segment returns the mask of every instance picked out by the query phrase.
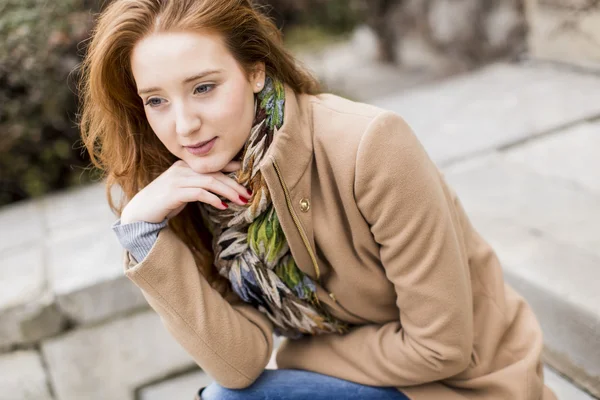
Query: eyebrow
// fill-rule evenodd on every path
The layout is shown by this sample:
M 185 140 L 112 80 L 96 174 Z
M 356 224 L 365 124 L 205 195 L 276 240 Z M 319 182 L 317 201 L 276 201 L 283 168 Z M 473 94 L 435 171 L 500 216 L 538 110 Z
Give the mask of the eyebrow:
M 224 70 L 220 69 L 214 69 L 210 70 L 206 70 L 192 76 L 187 77 L 183 81 L 183 83 L 187 83 L 195 80 L 200 79 L 212 74 L 216 74 L 221 72 Z M 138 95 L 140 95 L 151 92 L 158 91 L 161 89 L 158 87 L 152 87 L 150 88 L 142 89 L 138 91 Z

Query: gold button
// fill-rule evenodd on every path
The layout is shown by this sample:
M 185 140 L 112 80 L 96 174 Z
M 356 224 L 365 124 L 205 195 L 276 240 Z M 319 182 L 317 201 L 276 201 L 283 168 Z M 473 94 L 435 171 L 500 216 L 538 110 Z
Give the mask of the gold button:
M 303 212 L 308 212 L 310 209 L 310 204 L 309 200 L 304 198 L 300 200 L 300 210 Z

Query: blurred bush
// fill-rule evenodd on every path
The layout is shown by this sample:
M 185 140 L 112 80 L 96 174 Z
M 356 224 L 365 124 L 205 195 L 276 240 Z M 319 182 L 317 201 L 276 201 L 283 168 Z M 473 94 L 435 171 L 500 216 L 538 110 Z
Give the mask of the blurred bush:
M 0 0 L 0 61 L 0 205 L 32 197 L 36 197 L 53 190 L 89 181 L 92 174 L 83 172 L 89 161 L 77 147 L 78 133 L 75 116 L 77 104 L 74 91 L 76 80 L 71 73 L 80 60 L 78 48 L 87 37 L 93 22 L 91 11 L 95 8 L 93 3 L 80 0 L 62 0 L 53 2 L 34 0 Z
M 319 28 L 331 34 L 341 34 L 351 31 L 356 25 L 362 21 L 361 15 L 364 10 L 364 5 L 363 0 L 257 0 L 254 2 L 263 6 L 263 10 L 275 20 L 279 28 L 286 32 L 288 29 L 300 26 L 312 29 Z

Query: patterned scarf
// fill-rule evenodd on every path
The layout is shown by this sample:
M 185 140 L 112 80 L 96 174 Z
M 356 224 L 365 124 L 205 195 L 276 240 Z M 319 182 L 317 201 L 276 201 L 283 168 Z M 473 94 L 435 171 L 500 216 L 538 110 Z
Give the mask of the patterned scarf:
M 267 185 L 260 171 L 261 162 L 278 130 L 282 126 L 285 95 L 284 87 L 282 83 L 267 76 L 264 89 L 255 96 L 255 116 L 252 129 L 243 150 L 241 170 L 227 174 L 239 183 L 252 189 L 253 197 L 249 205 L 241 206 L 220 197 L 230 207 L 224 211 L 204 203 L 198 202 L 205 224 L 212 233 L 215 264 L 220 274 L 229 280 L 233 289 L 242 300 L 251 304 L 267 316 L 275 325 L 274 334 L 292 338 L 327 333 L 345 333 L 348 329 L 348 325 L 329 314 L 319 302 L 314 281 L 297 267 L 290 250 L 271 200 Z

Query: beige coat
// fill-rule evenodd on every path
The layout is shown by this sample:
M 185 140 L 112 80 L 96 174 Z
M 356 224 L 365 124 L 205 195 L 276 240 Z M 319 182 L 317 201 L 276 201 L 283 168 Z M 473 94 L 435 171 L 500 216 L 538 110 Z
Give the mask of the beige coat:
M 541 356 L 543 341 L 539 324 L 524 299 L 504 283 L 501 266 L 494 251 L 473 228 L 458 199 L 407 124 L 396 114 L 328 94 L 297 96 L 286 87 L 285 122 L 268 151 L 261 168 L 294 258 L 304 272 L 320 282 L 317 295 L 336 317 L 358 325 L 345 335 L 330 334 L 283 341 L 275 358 L 279 368 L 305 369 L 369 385 L 397 387 L 412 400 L 486 399 L 535 400 L 556 399 L 543 382 Z M 140 288 L 150 305 L 157 311 L 167 329 L 205 371 L 224 387 L 242 388 L 251 384 L 263 371 L 273 350 L 272 324 L 264 315 L 235 297 L 225 299 L 211 288 L 200 274 L 187 247 L 169 228 L 164 228 L 145 260 L 137 265 L 125 251 L 125 274 Z

